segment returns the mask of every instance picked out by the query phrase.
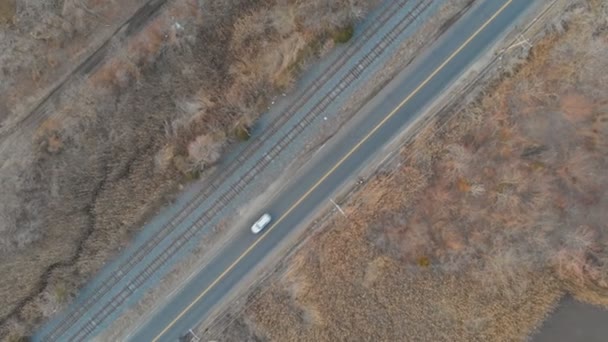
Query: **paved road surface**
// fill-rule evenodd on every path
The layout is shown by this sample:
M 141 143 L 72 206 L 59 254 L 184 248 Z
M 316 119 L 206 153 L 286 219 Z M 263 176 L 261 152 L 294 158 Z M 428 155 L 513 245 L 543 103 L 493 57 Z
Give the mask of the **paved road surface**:
M 255 220 L 247 211 L 251 207 L 266 207 L 257 203 L 263 185 L 272 183 L 279 177 L 290 178 L 296 175 L 283 175 L 284 170 L 292 162 L 294 157 L 303 153 L 301 146 L 308 146 L 318 135 L 319 130 L 329 129 L 325 116 L 337 117 L 336 109 L 340 108 L 357 87 L 381 68 L 383 62 L 393 55 L 400 42 L 415 32 L 446 0 L 386 0 L 356 27 L 353 41 L 345 46 L 338 47 L 328 55 L 318 67 L 307 72 L 307 77 L 303 77 L 299 89 L 289 96 L 283 97 L 259 121 L 253 131 L 254 138 L 246 144 L 237 144 L 220 161 L 217 170 L 203 180 L 194 183 L 170 205 L 164 208 L 143 227 L 126 249 L 103 267 L 98 274 L 81 289 L 69 308 L 59 313 L 33 336 L 33 341 L 86 341 L 108 327 L 133 305 L 180 261 L 186 257 L 207 237 L 213 240 L 214 229 L 228 216 L 240 213 L 239 221 Z M 241 224 L 222 233 L 230 236 L 241 231 Z M 265 190 L 270 196 L 276 192 Z M 433 45 L 434 40 L 425 45 Z M 216 251 L 209 251 L 210 256 Z
M 199 322 L 213 306 L 220 302 L 228 292 L 300 223 L 321 203 L 327 200 L 332 193 L 349 177 L 356 175 L 358 169 L 391 138 L 421 114 L 421 109 L 430 103 L 462 72 L 486 50 L 531 4 L 531 0 L 486 0 L 451 27 L 449 31 L 413 69 L 391 92 L 385 95 L 379 105 L 368 113 L 362 121 L 343 139 L 329 143 L 315 166 L 301 176 L 296 184 L 283 190 L 266 210 L 276 219 L 259 235 L 250 234 L 247 227 L 205 268 L 186 285 L 178 295 L 159 311 L 130 338 L 134 341 L 174 341 Z

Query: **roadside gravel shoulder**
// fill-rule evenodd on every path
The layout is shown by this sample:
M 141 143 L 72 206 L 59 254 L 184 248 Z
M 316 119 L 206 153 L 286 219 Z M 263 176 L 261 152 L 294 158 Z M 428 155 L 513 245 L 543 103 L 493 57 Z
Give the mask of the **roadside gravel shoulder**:
M 530 49 L 523 45 L 511 51 L 498 60 L 494 58 L 513 45 L 521 34 L 524 27 L 517 24 L 512 30 L 501 37 L 484 57 L 479 59 L 430 106 L 423 110 L 427 115 L 389 142 L 359 174 L 357 178 L 350 179 L 334 196 L 335 203 L 343 208 L 348 216 L 348 207 L 357 200 L 354 196 L 361 185 L 379 174 L 389 174 L 399 167 L 399 151 L 413 141 L 414 137 L 424 128 L 436 121 L 447 120 L 450 114 L 464 107 L 482 93 L 485 87 L 498 79 L 504 70 L 512 70 L 527 54 Z M 319 204 L 319 209 L 314 216 L 309 217 L 273 254 L 267 257 L 259 268 L 255 270 L 255 277 L 250 274 L 241 285 L 241 291 L 237 291 L 193 330 L 201 340 L 232 340 L 237 337 L 255 341 L 260 336 L 245 313 L 248 306 L 270 288 L 262 285 L 289 272 L 289 260 L 321 231 L 328 228 L 327 225 L 335 215 L 341 215 L 331 202 Z M 416 36 L 402 44 L 397 53 L 385 67 L 363 86 L 340 109 L 340 115 L 348 115 L 358 111 L 385 86 L 404 73 L 403 69 L 410 65 L 415 55 L 430 43 L 425 43 L 423 34 L 439 39 L 437 28 L 457 15 L 463 15 L 462 6 L 472 6 L 469 1 L 460 1 L 461 7 L 454 1 L 444 7 L 445 12 L 438 14 L 439 19 L 421 29 Z M 532 23 L 545 10 L 557 11 L 564 6 L 564 1 L 557 0 L 556 5 L 545 3 L 530 7 L 528 12 L 518 20 L 522 23 Z M 329 135 L 321 136 L 310 153 L 314 159 L 314 154 L 333 134 L 340 134 L 342 128 L 341 123 L 333 125 Z M 532 42 L 545 30 L 547 23 L 541 20 L 525 32 Z

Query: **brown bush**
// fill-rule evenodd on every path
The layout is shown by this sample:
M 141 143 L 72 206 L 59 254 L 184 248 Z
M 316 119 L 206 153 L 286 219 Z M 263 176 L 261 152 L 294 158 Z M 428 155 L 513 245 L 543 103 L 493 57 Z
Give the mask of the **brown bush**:
M 202 170 L 214 164 L 219 160 L 225 140 L 224 134 L 217 134 L 216 136 L 212 136 L 207 134 L 208 135 L 202 135 L 198 137 L 188 145 L 189 158 L 193 168 Z

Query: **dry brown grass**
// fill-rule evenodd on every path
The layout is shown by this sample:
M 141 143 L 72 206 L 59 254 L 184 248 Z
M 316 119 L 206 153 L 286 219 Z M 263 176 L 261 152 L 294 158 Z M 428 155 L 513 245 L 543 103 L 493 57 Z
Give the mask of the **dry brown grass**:
M 6 337 L 9 331 L 25 335 L 55 311 L 65 307 L 80 286 L 128 242 L 141 225 L 186 178 L 196 176 L 217 161 L 226 146 L 236 139 L 235 133 L 253 124 L 271 95 L 290 86 L 303 64 L 320 53 L 319 46 L 328 46 L 333 33 L 349 25 L 373 4 L 374 0 L 336 0 L 303 3 L 295 0 L 254 1 L 244 0 L 214 0 L 201 3 L 193 0 L 177 0 L 126 43 L 113 46 L 107 62 L 94 70 L 90 78 L 79 81 L 56 101 L 53 116 L 38 129 L 33 140 L 24 134 L 0 150 L 0 192 L 4 195 L 0 207 L 0 273 L 0 338 Z M 64 11 L 90 17 L 92 9 L 101 16 L 123 15 L 107 2 L 91 1 L 65 1 Z M 39 37 L 39 41 L 52 41 L 52 37 Z M 95 27 L 82 22 L 85 31 Z M 28 1 L 23 10 L 34 8 Z
M 535 46 L 528 61 L 509 77 L 503 79 L 475 103 L 457 114 L 446 126 L 425 128 L 412 147 L 402 151 L 402 166 L 389 176 L 380 176 L 368 183 L 348 208 L 348 219 L 337 216 L 292 259 L 287 273 L 251 302 L 246 313 L 256 334 L 278 341 L 388 340 L 437 341 L 503 341 L 524 340 L 552 309 L 565 291 L 591 303 L 607 305 L 608 299 L 608 194 L 608 132 L 607 107 L 608 79 L 596 71 L 608 69 L 608 34 L 606 30 L 606 4 L 596 1 L 582 1 L 573 5 L 557 22 L 563 29 L 555 30 Z
M 0 2 L 0 24 L 4 24 L 8 23 L 12 21 L 16 12 L 16 1 L 14 0 L 3 0 L 1 1 Z
M 3 106 L 0 110 L 0 124 L 11 123 L 23 115 L 48 92 L 53 83 L 66 76 L 73 66 L 81 62 L 84 56 L 90 53 L 112 34 L 113 30 L 142 4 L 145 0 L 126 0 L 119 3 L 107 1 L 87 0 L 46 1 L 28 0 L 1 0 L 0 5 L 0 76 L 3 82 L 0 83 L 0 101 Z

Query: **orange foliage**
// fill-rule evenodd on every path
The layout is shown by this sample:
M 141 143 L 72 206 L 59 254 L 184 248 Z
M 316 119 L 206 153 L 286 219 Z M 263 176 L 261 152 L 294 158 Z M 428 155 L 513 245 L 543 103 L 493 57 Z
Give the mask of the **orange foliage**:
M 463 192 L 468 192 L 471 190 L 471 186 L 469 182 L 464 178 L 459 178 L 457 182 L 457 187 L 458 191 Z

